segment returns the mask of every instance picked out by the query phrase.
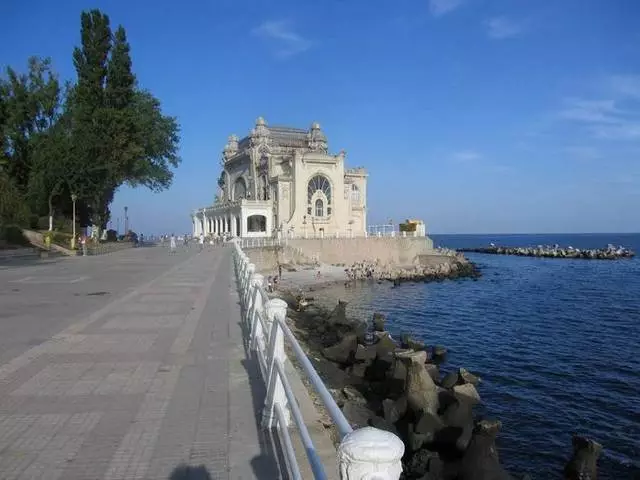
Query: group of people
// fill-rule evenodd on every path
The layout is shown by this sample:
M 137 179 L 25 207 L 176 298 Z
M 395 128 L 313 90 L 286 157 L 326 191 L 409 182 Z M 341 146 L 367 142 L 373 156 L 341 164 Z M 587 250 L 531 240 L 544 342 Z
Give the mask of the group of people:
M 204 249 L 206 245 L 213 246 L 218 246 L 222 245 L 224 241 L 224 237 L 214 237 L 208 238 L 203 234 L 194 237 L 187 235 L 176 237 L 176 235 L 172 233 L 171 235 L 165 235 L 161 236 L 161 246 L 164 246 L 167 241 L 169 245 L 169 254 L 176 254 L 178 244 L 181 242 L 184 248 L 188 248 L 192 244 L 196 244 L 200 251 Z

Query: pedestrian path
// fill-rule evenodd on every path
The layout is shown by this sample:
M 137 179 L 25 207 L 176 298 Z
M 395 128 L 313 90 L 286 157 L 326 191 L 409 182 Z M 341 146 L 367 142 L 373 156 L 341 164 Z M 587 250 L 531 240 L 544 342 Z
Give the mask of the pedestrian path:
M 0 366 L 0 479 L 19 479 L 172 479 L 272 479 L 280 477 L 277 462 L 269 440 L 257 426 L 265 393 L 255 364 L 245 355 L 240 324 L 240 311 L 232 273 L 230 248 L 221 248 L 192 255 L 163 274 L 94 312 L 81 317 L 45 341 L 33 346 Z

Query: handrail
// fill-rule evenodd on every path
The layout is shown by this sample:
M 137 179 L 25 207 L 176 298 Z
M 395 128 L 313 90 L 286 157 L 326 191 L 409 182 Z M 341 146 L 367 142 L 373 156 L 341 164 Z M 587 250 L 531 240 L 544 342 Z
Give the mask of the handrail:
M 292 348 L 301 366 L 309 378 L 316 391 L 319 395 L 331 418 L 335 424 L 341 439 L 354 430 L 347 420 L 315 369 L 295 338 L 289 327 L 278 319 L 276 319 L 280 325 Z
M 243 321 L 249 334 L 248 342 L 250 349 L 256 356 L 267 390 L 263 412 L 262 425 L 266 428 L 276 427 L 279 433 L 290 476 L 295 479 L 302 479 L 288 429 L 291 415 L 298 430 L 314 479 L 324 480 L 328 478 L 321 460 L 314 446 L 284 367 L 288 360 L 284 347 L 285 340 L 290 346 L 298 362 L 314 389 L 318 393 L 340 436 L 341 443 L 337 453 L 341 480 L 373 478 L 383 480 L 397 480 L 402 472 L 401 459 L 404 452 L 404 445 L 398 437 L 388 432 L 369 427 L 354 431 L 286 323 L 287 303 L 280 299 L 271 299 L 264 288 L 262 275 L 255 273 L 255 267 L 240 247 L 241 240 L 235 240 L 234 245 L 234 262 L 243 314 Z

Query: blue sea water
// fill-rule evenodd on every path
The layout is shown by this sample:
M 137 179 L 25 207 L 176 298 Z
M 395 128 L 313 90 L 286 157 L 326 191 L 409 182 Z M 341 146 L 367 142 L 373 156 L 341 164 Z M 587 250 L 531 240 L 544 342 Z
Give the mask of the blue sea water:
M 480 279 L 408 284 L 393 289 L 388 283 L 341 291 L 340 297 L 349 301 L 349 314 L 366 316 L 377 310 L 388 314 L 387 328 L 393 333 L 409 332 L 429 343 L 445 345 L 450 350 L 445 368 L 465 367 L 483 378 L 479 389 L 483 402 L 478 412 L 480 416 L 500 419 L 503 425 L 497 442 L 502 463 L 514 474 L 528 473 L 534 479 L 562 478 L 562 470 L 571 453 L 571 434 L 576 432 L 594 439 L 603 445 L 604 451 L 599 463 L 600 479 L 640 479 L 640 258 L 615 261 L 552 259 L 475 254 L 468 254 L 483 272 Z M 640 234 L 586 234 L 582 235 L 433 235 L 436 245 L 454 248 L 487 246 L 490 242 L 511 246 L 558 244 L 580 248 L 599 248 L 611 243 L 631 248 L 640 254 Z

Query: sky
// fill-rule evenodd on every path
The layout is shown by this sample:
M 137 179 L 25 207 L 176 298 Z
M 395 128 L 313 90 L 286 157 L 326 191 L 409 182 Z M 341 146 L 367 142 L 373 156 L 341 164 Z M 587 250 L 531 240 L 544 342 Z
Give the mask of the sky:
M 137 82 L 161 100 L 165 114 L 176 116 L 181 126 L 181 163 L 170 189 L 161 193 L 120 188 L 112 206 L 113 227 L 127 205 L 132 228 L 145 234 L 191 231 L 190 211 L 212 204 L 216 191 L 222 150 L 230 133 L 245 136 L 261 115 L 267 123 L 305 128 L 317 120 L 327 135 L 331 152 L 346 151 L 348 167 L 365 166 L 370 174 L 367 203 L 369 224 L 421 217 L 431 233 L 640 232 L 640 0 L 299 0 L 85 1 L 3 0 L 0 21 L 0 66 L 24 69 L 29 55 L 50 57 L 62 79 L 75 79 L 71 52 L 79 43 L 80 11 L 97 8 L 108 14 L 113 28 L 121 23 L 127 30 Z

